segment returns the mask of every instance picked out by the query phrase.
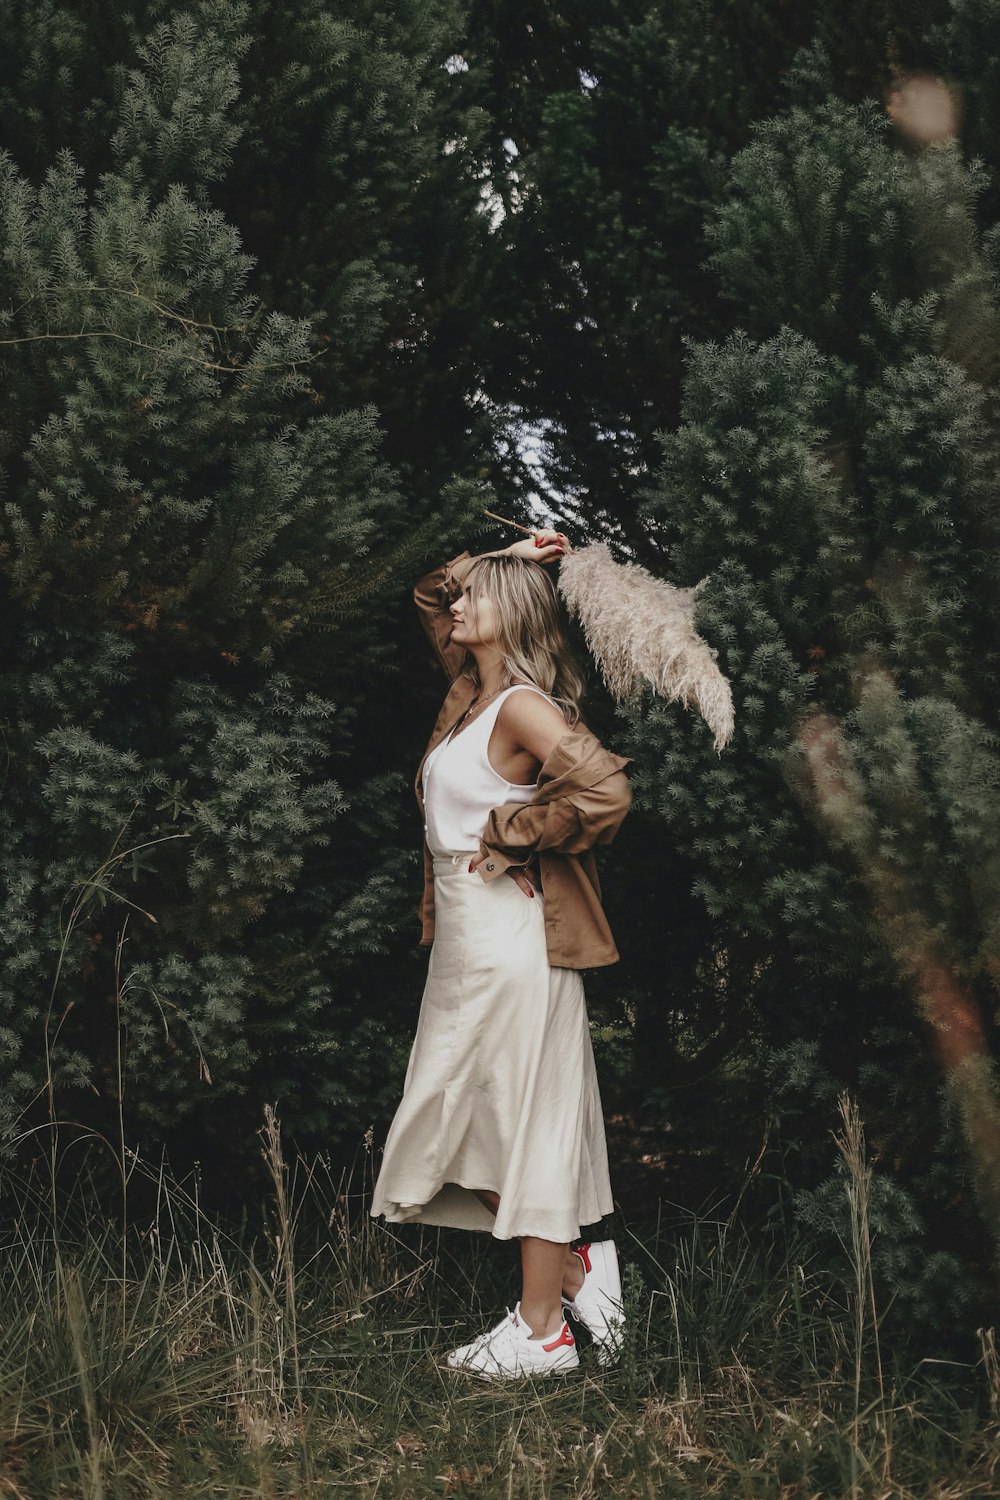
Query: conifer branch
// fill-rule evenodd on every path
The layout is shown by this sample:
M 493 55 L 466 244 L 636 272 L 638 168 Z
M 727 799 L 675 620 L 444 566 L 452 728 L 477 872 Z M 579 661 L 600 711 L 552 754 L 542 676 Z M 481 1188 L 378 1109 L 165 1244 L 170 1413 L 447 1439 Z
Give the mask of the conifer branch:
M 83 286 L 78 290 L 91 294 L 127 297 L 143 303 L 165 319 L 176 322 L 187 328 L 209 331 L 221 338 L 225 334 L 236 333 L 246 337 L 251 324 L 218 325 L 211 321 L 203 321 L 192 318 L 159 302 L 140 290 L 134 280 L 132 288 L 120 286 L 105 286 L 94 284 Z M 37 295 L 26 298 L 11 314 L 16 317 L 32 304 L 44 299 Z
M 121 295 L 142 302 L 167 320 L 175 321 L 186 328 L 209 331 L 221 338 L 225 333 L 236 333 L 246 336 L 249 324 L 218 325 L 210 321 L 202 321 L 188 317 L 176 310 L 165 306 L 153 298 L 141 292 L 138 288 L 92 286 L 87 288 L 88 291 L 112 296 Z
M 245 339 L 250 336 L 251 324 L 218 325 L 213 322 L 195 319 L 165 305 L 135 287 L 89 285 L 83 289 L 89 294 L 126 297 L 144 304 L 166 321 L 178 324 L 185 332 L 195 338 L 199 332 L 209 333 L 221 344 L 225 344 L 226 335 L 237 335 Z M 177 354 L 179 346 L 159 346 L 107 329 L 82 329 L 74 332 L 47 332 L 0 339 L 0 347 L 44 341 L 75 340 L 83 338 L 105 338 L 155 354 Z M 245 373 L 281 369 L 294 369 L 319 359 L 328 350 L 317 350 L 310 354 L 284 361 L 239 364 L 232 361 L 228 364 L 204 359 L 199 353 L 190 357 L 203 368 L 223 373 Z M 9 316 L 13 319 L 39 298 L 30 296 Z
M 48 341 L 68 341 L 91 338 L 104 338 L 158 355 L 176 355 L 182 352 L 177 346 L 155 345 L 107 330 L 82 330 L 75 332 L 54 332 L 0 339 L 0 347 Z M 241 374 L 281 369 L 289 370 L 314 362 L 328 351 L 319 350 L 312 354 L 291 360 L 229 365 L 185 355 L 203 368 L 228 374 L 232 373 Z

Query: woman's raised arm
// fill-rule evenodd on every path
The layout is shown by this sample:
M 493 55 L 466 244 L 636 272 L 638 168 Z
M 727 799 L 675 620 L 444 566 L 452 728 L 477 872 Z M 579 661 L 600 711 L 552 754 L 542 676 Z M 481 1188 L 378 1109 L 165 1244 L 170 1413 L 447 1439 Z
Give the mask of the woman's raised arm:
M 459 555 L 428 573 L 418 581 L 414 589 L 414 599 L 422 626 L 450 681 L 458 675 L 466 656 L 465 648 L 449 644 L 453 621 L 449 613 L 449 606 L 461 591 L 465 575 L 478 558 L 463 550 Z M 507 548 L 485 553 L 480 556 L 511 555 L 543 563 L 554 561 L 570 546 L 562 534 L 551 530 L 541 529 L 534 533 L 535 540 L 520 541 Z
M 449 605 L 461 590 L 462 580 L 476 558 L 464 551 L 455 558 L 433 570 L 420 579 L 414 589 L 414 598 L 421 624 L 450 681 L 458 675 L 466 655 L 465 647 L 450 645 L 450 638 L 453 622 L 449 612 Z

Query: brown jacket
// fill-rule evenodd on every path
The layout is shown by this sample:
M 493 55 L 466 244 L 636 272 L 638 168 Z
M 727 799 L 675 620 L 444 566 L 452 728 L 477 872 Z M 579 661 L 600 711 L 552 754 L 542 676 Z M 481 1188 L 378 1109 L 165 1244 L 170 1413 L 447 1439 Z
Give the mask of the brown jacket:
M 544 894 L 544 915 L 549 963 L 554 966 L 578 969 L 603 966 L 616 962 L 619 956 L 600 902 L 600 887 L 592 847 L 611 841 L 630 807 L 632 793 L 623 769 L 630 759 L 607 752 L 592 733 L 580 723 L 560 740 L 540 767 L 537 796 L 528 804 L 504 804 L 491 811 L 480 848 L 485 859 L 477 871 L 486 882 L 499 877 L 509 868 L 536 860 Z M 468 706 L 477 689 L 463 670 L 466 650 L 448 643 L 452 622 L 447 610 L 474 559 L 466 552 L 422 578 L 413 591 L 421 621 L 452 683 L 417 771 L 414 789 L 423 814 L 422 775 L 423 761 Z M 431 943 L 434 935 L 434 892 L 432 858 L 424 840 L 424 891 L 421 905 L 422 943 Z

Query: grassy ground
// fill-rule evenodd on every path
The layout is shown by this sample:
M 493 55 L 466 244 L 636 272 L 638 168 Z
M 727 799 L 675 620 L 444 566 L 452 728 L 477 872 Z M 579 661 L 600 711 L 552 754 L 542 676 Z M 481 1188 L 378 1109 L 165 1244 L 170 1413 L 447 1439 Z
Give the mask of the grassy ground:
M 96 1500 L 311 1496 L 700 1497 L 924 1496 L 950 1500 L 1000 1492 L 1000 1368 L 991 1332 L 980 1334 L 981 1360 L 964 1365 L 914 1364 L 882 1350 L 867 1261 L 866 1169 L 859 1127 L 847 1111 L 841 1145 L 851 1166 L 853 1273 L 843 1282 L 799 1262 L 793 1249 L 769 1250 L 733 1222 L 690 1220 L 680 1229 L 621 1230 L 630 1338 L 620 1367 L 603 1373 L 587 1348 L 579 1372 L 547 1380 L 489 1384 L 442 1368 L 443 1353 L 495 1321 L 518 1294 L 515 1246 L 447 1230 L 388 1229 L 367 1216 L 372 1157 L 350 1182 L 334 1182 L 320 1164 L 287 1172 L 274 1121 L 261 1135 L 274 1186 L 263 1232 L 225 1235 L 184 1188 L 126 1162 L 128 1191 L 156 1206 L 122 1235 L 122 1214 L 99 1219 L 86 1183 L 54 1204 L 45 1183 L 16 1185 L 21 1206 L 0 1247 L 0 1497 Z

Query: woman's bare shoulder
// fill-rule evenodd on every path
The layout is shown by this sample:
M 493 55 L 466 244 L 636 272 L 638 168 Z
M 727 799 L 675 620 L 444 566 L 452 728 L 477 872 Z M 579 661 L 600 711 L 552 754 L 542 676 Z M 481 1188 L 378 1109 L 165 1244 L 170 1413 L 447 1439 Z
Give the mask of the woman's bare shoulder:
M 503 702 L 498 718 L 498 723 L 517 745 L 526 749 L 543 762 L 557 742 L 570 731 L 562 712 L 551 698 L 537 690 L 510 692 Z

